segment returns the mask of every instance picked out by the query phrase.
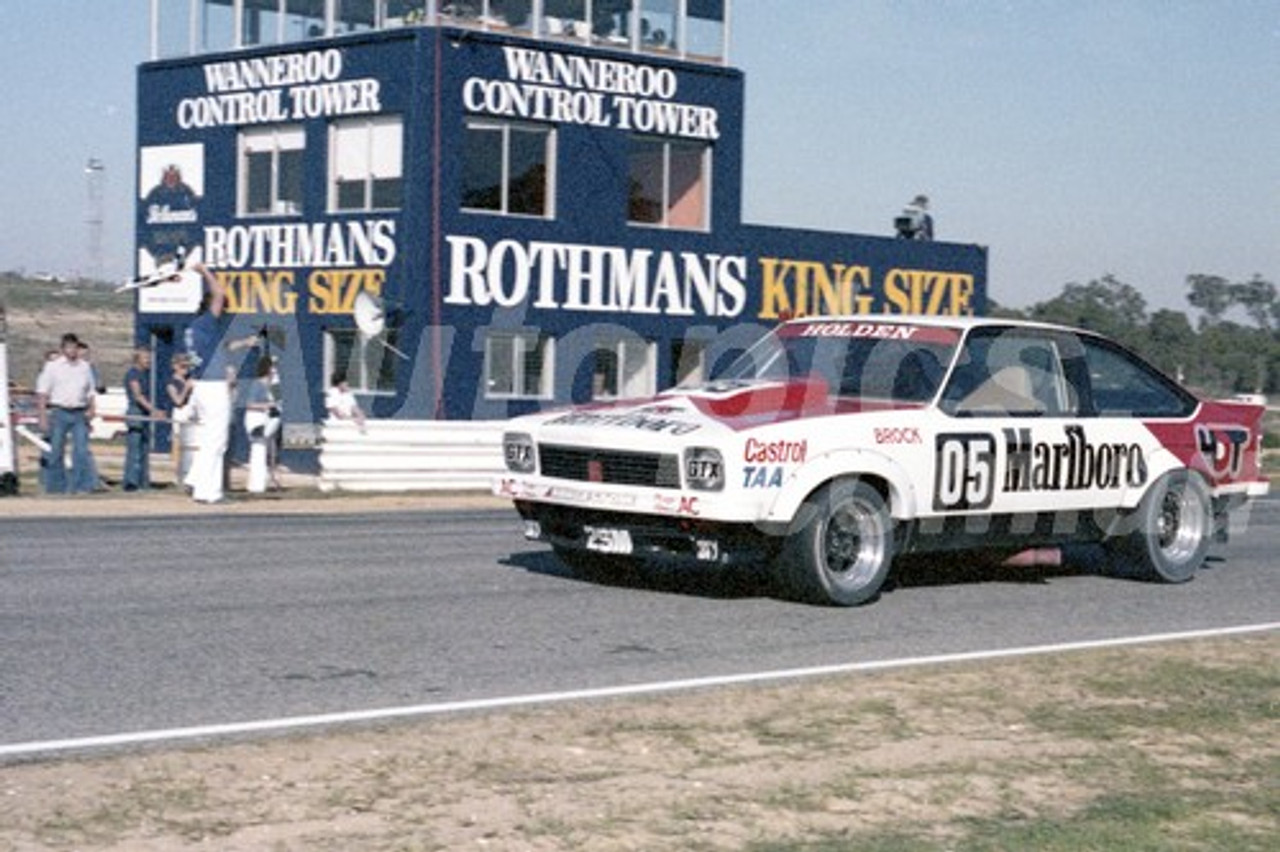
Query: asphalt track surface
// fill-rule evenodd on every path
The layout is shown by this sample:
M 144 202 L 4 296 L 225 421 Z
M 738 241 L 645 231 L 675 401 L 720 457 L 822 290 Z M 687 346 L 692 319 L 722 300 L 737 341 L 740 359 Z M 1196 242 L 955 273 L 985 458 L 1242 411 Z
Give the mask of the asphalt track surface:
M 779 600 L 761 577 L 657 571 L 610 586 L 573 579 L 544 546 L 524 541 L 510 510 L 115 518 L 0 518 L 0 759 L 31 758 L 119 735 L 251 725 L 262 720 L 500 703 L 530 695 L 557 695 L 825 667 L 1191 632 L 1255 628 L 1280 623 L 1280 499 L 1257 501 L 1226 554 L 1185 585 L 1169 586 L 1104 577 L 1092 566 L 1008 568 L 961 559 L 914 569 L 876 603 L 852 610 L 806 606 Z

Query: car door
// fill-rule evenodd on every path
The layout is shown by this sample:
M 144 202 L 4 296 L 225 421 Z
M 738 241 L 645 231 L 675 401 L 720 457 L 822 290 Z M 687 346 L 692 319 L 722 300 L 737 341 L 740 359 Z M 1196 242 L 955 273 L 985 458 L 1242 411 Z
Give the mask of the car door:
M 978 327 L 969 332 L 939 402 L 945 420 L 942 430 L 935 436 L 933 510 L 936 514 L 1031 514 L 1117 506 L 1122 489 L 1112 486 L 1113 468 L 1122 475 L 1128 459 L 1114 458 L 1114 449 L 1099 449 L 1107 441 L 1088 411 L 1078 343 L 1072 335 L 1047 328 L 1012 325 Z M 1100 479 L 1096 465 L 1099 452 L 1109 456 Z

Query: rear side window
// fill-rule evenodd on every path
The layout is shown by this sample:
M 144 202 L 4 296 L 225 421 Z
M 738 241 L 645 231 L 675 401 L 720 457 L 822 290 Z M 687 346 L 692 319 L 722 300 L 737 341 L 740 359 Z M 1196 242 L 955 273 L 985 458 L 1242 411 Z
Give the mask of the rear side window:
M 1126 350 L 1099 339 L 1082 338 L 1082 344 L 1090 382 L 1094 407 L 1100 416 L 1126 416 L 1152 418 L 1166 417 L 1175 418 L 1190 416 L 1197 406 L 1197 399 L 1157 370 Z

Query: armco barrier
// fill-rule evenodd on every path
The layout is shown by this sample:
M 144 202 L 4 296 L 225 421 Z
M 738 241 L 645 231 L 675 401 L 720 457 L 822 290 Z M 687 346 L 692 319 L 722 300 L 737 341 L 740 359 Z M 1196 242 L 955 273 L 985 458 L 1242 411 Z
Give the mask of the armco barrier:
M 424 421 L 368 420 L 362 428 L 353 421 L 329 419 L 323 423 L 321 437 L 319 488 L 324 491 L 343 490 L 349 491 L 488 490 L 494 477 L 503 470 L 501 442 L 505 421 Z

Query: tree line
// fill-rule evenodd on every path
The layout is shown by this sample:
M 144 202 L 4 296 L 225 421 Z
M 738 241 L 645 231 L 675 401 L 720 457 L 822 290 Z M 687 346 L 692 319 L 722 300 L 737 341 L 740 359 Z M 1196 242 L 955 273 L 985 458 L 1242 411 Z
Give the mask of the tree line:
M 1186 301 L 1195 312 L 1194 321 L 1186 312 L 1163 308 L 1150 313 L 1145 297 L 1134 288 L 1109 274 L 1085 284 L 1069 283 L 1058 296 L 1025 309 L 1007 308 L 989 300 L 990 315 L 1073 325 L 1092 330 L 1123 343 L 1184 384 L 1211 395 L 1280 392 L 1280 297 L 1274 284 L 1257 275 L 1245 282 L 1233 282 L 1216 275 L 1194 274 L 1186 278 Z

